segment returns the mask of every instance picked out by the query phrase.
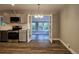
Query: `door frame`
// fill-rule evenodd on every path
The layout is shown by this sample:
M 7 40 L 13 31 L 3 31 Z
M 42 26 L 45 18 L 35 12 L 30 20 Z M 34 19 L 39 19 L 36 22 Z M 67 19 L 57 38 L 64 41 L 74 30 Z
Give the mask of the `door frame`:
M 32 16 L 34 16 L 35 14 L 28 14 L 28 19 L 27 19 L 27 36 L 28 36 L 27 41 L 29 43 L 33 39 L 31 37 L 32 36 L 32 26 L 31 26 L 32 25 Z M 51 31 L 49 32 L 49 40 L 51 44 L 53 39 L 53 35 L 52 34 L 53 33 L 53 24 L 52 23 L 53 23 L 53 19 L 52 19 L 53 18 L 53 15 L 52 14 L 42 14 L 42 16 L 50 16 L 50 25 L 49 25 L 51 29 L 49 29 Z M 29 20 L 31 20 L 29 21 Z M 30 17 L 31 17 L 31 18 Z M 31 21 L 31 22 L 30 22 Z

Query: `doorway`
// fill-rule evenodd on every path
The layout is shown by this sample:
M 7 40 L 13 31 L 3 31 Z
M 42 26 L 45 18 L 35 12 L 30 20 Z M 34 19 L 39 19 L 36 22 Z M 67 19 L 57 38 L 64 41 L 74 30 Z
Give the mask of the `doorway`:
M 32 41 L 30 40 L 43 41 L 47 41 L 47 40 L 51 42 L 52 44 L 52 15 L 44 15 L 43 17 L 39 18 L 40 17 L 37 18 L 33 15 L 29 15 L 28 22 L 29 27 L 30 25 L 30 29 L 28 31 L 29 35 L 28 33 L 28 42 Z
M 47 41 L 49 38 L 49 30 L 50 32 L 49 27 L 49 16 L 44 16 L 41 18 L 37 17 L 39 18 L 35 18 L 33 15 L 32 17 L 32 26 L 31 24 L 32 28 L 32 37 L 31 35 L 32 40 L 45 41 Z

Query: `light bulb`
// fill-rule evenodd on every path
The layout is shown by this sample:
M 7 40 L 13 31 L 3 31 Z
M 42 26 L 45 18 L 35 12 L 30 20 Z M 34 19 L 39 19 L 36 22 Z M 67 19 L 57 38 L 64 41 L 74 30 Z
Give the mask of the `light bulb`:
M 43 16 L 40 16 L 40 18 L 43 18 Z
M 36 15 L 33 17 L 38 18 L 38 16 Z
M 38 18 L 42 18 L 44 17 L 40 15 L 36 15 L 33 17 Z
M 13 6 L 16 4 L 11 4 Z

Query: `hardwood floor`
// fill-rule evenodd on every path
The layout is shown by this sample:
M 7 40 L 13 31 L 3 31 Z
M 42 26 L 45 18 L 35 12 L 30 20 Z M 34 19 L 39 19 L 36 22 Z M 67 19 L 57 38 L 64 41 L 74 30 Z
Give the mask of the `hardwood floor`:
M 52 44 L 48 41 L 35 41 L 37 40 L 33 41 L 35 40 L 31 41 L 30 43 L 18 43 L 4 42 L 0 42 L 0 54 L 71 54 L 71 53 L 60 41 L 56 40 L 53 41 Z

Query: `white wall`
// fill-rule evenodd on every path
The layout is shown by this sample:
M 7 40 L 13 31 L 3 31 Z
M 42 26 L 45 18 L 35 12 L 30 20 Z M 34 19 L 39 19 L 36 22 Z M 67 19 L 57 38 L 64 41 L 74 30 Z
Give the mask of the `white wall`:
M 53 20 L 52 23 L 53 21 L 52 26 L 53 26 L 52 30 L 53 34 L 53 38 L 60 38 L 60 14 L 61 13 L 57 12 L 53 14 L 52 19 Z
M 61 25 L 61 29 L 60 27 L 61 33 L 61 40 L 63 40 L 68 46 L 69 44 L 71 49 L 72 49 L 77 53 L 79 53 L 79 45 L 78 47 L 79 43 L 79 5 L 69 5 L 65 7 L 61 12 L 61 23 L 60 21 Z

